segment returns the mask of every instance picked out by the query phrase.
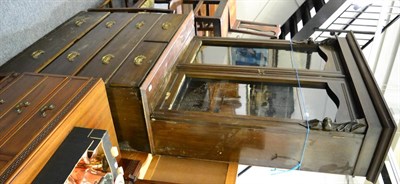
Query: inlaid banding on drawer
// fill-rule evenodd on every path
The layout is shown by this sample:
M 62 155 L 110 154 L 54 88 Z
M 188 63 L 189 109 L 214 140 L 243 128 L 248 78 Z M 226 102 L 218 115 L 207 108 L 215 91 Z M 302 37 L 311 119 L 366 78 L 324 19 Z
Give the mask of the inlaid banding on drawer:
M 25 146 L 29 145 L 29 141 L 25 140 L 32 140 L 29 138 L 35 137 L 35 135 L 39 135 L 42 130 L 57 114 L 61 112 L 64 108 L 75 96 L 82 88 L 87 82 L 87 80 L 73 79 L 72 80 L 66 81 L 65 85 L 57 88 L 57 91 L 54 91 L 50 97 L 41 99 L 46 99 L 48 100 L 43 102 L 38 106 L 41 107 L 47 104 L 52 104 L 56 107 L 51 111 L 47 111 L 47 116 L 45 117 L 42 116 L 42 112 L 39 110 L 33 114 L 30 118 L 10 135 L 7 138 L 0 147 L 0 154 L 17 155 Z M 49 94 L 48 92 L 43 94 Z
M 15 107 L 17 103 L 39 84 L 45 79 L 41 76 L 29 75 L 23 75 L 14 82 L 13 85 L 18 86 L 18 88 L 12 87 L 7 87 L 1 91 L 0 92 L 0 97 L 3 101 L 3 102 L 0 106 L 0 120 L 4 120 L 3 119 L 4 114 L 8 112 L 11 108 Z
M 49 78 L 43 78 L 40 84 L 39 84 L 29 93 L 23 98 L 18 101 L 16 105 L 3 116 L 1 118 L 1 122 L 13 122 L 11 123 L 0 123 L 0 146 L 5 142 L 5 138 L 14 133 L 18 129 L 22 126 L 21 122 L 23 122 L 33 114 L 35 109 L 42 104 L 43 99 L 45 99 L 57 88 L 62 84 L 66 77 L 53 77 Z M 31 76 L 25 76 L 28 77 L 33 77 Z

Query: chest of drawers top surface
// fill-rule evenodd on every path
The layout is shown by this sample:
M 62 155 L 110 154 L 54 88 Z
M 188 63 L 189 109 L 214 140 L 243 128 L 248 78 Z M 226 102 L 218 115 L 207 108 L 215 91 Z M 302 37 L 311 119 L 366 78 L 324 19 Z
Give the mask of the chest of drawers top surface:
M 76 15 L 36 42 L 9 61 L 0 67 L 0 72 L 35 72 L 55 74 L 100 77 L 107 83 L 111 78 L 115 86 L 133 87 L 138 86 L 166 47 L 171 41 L 179 28 L 189 16 L 188 15 L 166 14 L 149 14 L 94 12 L 81 12 Z

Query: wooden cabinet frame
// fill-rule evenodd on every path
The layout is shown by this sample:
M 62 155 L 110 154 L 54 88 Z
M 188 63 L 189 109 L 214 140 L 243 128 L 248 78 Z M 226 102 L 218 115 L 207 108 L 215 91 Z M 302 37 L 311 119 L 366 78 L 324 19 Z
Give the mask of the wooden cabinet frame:
M 170 74 L 161 79 L 154 78 L 146 80 L 141 87 L 145 111 L 147 126 L 151 144 L 152 153 L 196 158 L 238 162 L 243 164 L 290 168 L 297 164 L 300 159 L 302 144 L 305 138 L 305 127 L 301 125 L 305 121 L 283 118 L 231 115 L 209 112 L 181 111 L 171 108 L 171 104 L 175 98 L 183 81 L 188 77 L 210 80 L 221 80 L 263 82 L 267 82 L 296 85 L 299 80 L 302 87 L 314 87 L 319 88 L 328 86 L 337 97 L 340 103 L 336 117 L 336 123 L 346 123 L 339 120 L 347 115 L 351 120 L 345 125 L 349 131 L 340 131 L 336 129 L 332 131 L 311 128 L 310 135 L 301 169 L 304 170 L 353 175 L 366 176 L 368 180 L 375 181 L 378 175 L 396 128 L 393 120 L 362 55 L 351 33 L 345 38 L 329 39 L 317 44 L 310 42 L 296 42 L 292 45 L 294 50 L 315 51 L 319 50 L 325 53 L 327 63 L 324 71 L 308 70 L 301 69 L 297 71 L 293 69 L 257 67 L 249 66 L 230 66 L 195 64 L 193 62 L 197 52 L 203 45 L 262 47 L 290 50 L 290 43 L 286 41 L 279 41 L 243 40 L 223 38 L 197 38 L 192 41 L 185 53 L 181 55 L 177 65 L 169 70 Z M 160 71 L 153 70 L 150 75 L 157 75 Z M 362 125 L 360 130 L 352 126 Z M 155 84 L 164 84 L 154 88 Z

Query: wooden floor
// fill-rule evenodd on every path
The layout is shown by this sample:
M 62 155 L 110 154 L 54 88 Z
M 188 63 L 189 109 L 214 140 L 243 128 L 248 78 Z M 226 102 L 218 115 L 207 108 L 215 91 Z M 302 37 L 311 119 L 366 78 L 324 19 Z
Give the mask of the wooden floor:
M 160 155 L 153 156 L 150 154 L 141 152 L 127 151 L 122 150 L 121 155 L 123 159 L 138 160 L 141 167 L 138 176 L 139 180 L 135 183 L 189 183 L 193 184 L 198 183 L 230 184 L 234 184 L 236 181 L 238 163 L 232 163 L 202 160 L 181 158 L 165 156 L 158 156 Z

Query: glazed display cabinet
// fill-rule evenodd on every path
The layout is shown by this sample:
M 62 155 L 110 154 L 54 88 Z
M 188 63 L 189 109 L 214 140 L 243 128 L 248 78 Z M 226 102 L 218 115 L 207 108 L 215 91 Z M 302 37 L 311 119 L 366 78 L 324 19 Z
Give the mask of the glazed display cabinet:
M 375 181 L 383 165 L 384 160 L 396 128 L 395 124 L 375 82 L 364 58 L 351 33 L 344 38 L 331 38 L 319 43 L 308 41 L 291 43 L 287 41 L 273 40 L 248 40 L 225 38 L 194 38 L 185 52 L 181 54 L 176 65 L 168 70 L 154 69 L 146 79 L 141 87 L 145 114 L 152 153 L 157 154 L 235 162 L 242 164 L 274 167 L 290 169 L 301 161 L 302 156 L 301 170 L 361 176 L 366 176 L 368 180 Z M 307 140 L 307 126 L 309 131 Z

